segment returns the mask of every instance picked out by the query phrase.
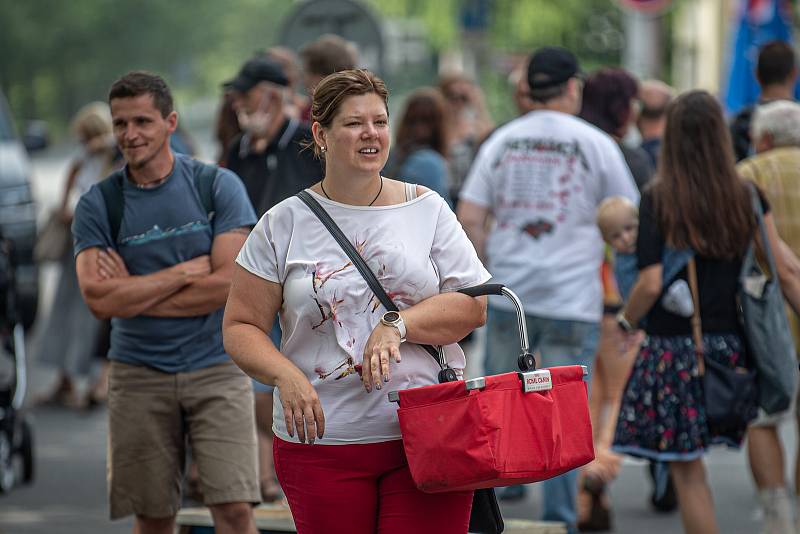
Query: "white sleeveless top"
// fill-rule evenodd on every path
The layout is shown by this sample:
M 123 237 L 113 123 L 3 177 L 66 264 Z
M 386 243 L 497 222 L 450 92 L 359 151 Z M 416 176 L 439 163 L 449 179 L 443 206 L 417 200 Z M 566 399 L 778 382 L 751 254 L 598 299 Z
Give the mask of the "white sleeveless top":
M 290 197 L 268 211 L 251 232 L 236 261 L 249 272 L 283 286 L 283 302 L 279 313 L 282 332 L 281 352 L 303 371 L 316 389 L 325 414 L 326 430 L 321 444 L 368 443 L 400 439 L 395 404 L 388 401 L 386 392 L 437 383 L 438 364 L 424 349 L 410 342 L 400 346 L 402 362 L 390 364 L 390 381 L 381 390 L 365 391 L 359 377 L 364 345 L 385 311 L 358 272 L 326 228 L 298 197 Z M 397 205 L 365 207 L 341 204 L 309 191 L 327 211 L 358 250 L 401 311 L 433 295 L 485 283 L 490 277 L 452 211 L 438 194 L 428 191 L 417 198 L 415 185 L 406 188 L 408 201 Z M 275 390 L 273 430 L 280 439 L 297 442 L 286 431 L 279 390 Z M 446 358 L 454 369 L 463 370 L 465 363 L 464 353 L 456 343 L 445 347 Z

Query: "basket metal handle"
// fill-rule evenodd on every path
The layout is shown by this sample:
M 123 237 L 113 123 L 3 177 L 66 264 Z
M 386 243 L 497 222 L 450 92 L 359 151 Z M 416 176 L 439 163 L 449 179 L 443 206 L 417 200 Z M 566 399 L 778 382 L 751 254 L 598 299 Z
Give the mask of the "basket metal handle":
M 530 348 L 524 309 L 520 299 L 515 293 L 502 284 L 489 283 L 462 289 L 459 292 L 472 297 L 488 295 L 502 295 L 508 298 L 514 305 L 517 316 L 521 347 L 520 352 L 519 365 L 521 370 L 528 371 L 535 368 L 535 362 L 530 353 Z
M 515 293 L 502 284 L 494 283 L 489 283 L 458 290 L 459 292 L 472 297 L 491 295 L 501 295 L 507 297 L 514 305 L 517 315 L 521 347 L 519 361 L 521 370 L 526 371 L 535 369 L 535 363 L 530 351 L 529 340 L 524 309 L 520 299 Z M 466 390 L 481 389 L 485 387 L 485 378 L 482 377 L 465 381 Z M 446 363 L 442 347 L 437 347 L 438 357 L 440 365 L 444 370 Z M 399 402 L 399 391 L 390 391 L 387 398 L 391 402 Z M 588 373 L 588 369 L 583 365 L 585 377 Z

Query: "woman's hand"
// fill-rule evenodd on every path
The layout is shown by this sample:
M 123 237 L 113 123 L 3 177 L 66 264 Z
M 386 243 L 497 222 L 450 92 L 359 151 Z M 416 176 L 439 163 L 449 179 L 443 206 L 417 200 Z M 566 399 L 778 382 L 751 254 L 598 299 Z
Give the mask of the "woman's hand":
M 362 363 L 361 378 L 367 392 L 371 391 L 373 386 L 380 391 L 382 387 L 381 382 L 389 382 L 389 362 L 392 357 L 397 364 L 401 361 L 399 346 L 401 342 L 400 334 L 397 328 L 378 323 L 370 335 L 365 346 Z
M 313 444 L 317 438 L 323 438 L 325 423 L 323 410 L 316 391 L 303 372 L 292 364 L 283 366 L 275 380 L 275 385 L 278 389 L 284 413 L 285 424 L 289 435 L 293 437 L 296 429 L 299 442 Z

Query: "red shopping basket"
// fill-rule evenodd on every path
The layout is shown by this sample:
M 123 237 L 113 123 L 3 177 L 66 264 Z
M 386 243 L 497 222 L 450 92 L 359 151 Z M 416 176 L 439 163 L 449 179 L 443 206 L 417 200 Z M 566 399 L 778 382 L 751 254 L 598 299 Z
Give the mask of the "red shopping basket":
M 431 493 L 494 487 L 535 482 L 551 478 L 588 463 L 594 456 L 587 387 L 584 381 L 585 367 L 577 365 L 534 370 L 534 360 L 528 351 L 527 334 L 521 303 L 511 291 L 499 284 L 488 284 L 464 291 L 472 295 L 499 293 L 508 296 L 517 305 L 522 349 L 519 361 L 522 373 L 513 372 L 465 381 L 455 381 L 390 393 L 390 400 L 399 401 L 398 415 L 406 454 L 413 479 L 420 490 Z

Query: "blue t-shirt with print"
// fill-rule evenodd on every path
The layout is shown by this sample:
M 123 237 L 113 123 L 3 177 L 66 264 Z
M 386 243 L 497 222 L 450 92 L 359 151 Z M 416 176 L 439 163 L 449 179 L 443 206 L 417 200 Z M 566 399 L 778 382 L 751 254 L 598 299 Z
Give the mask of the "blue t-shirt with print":
M 256 217 L 240 179 L 229 170 L 219 169 L 213 183 L 213 214 L 207 214 L 194 183 L 194 175 L 202 170 L 202 164 L 186 156 L 175 154 L 175 164 L 172 172 L 165 182 L 153 188 L 143 189 L 137 187 L 127 179 L 127 168 L 123 182 L 124 210 L 116 246 L 112 241 L 105 202 L 98 185 L 94 185 L 80 200 L 76 208 L 72 229 L 75 255 L 90 247 L 115 247 L 132 275 L 147 275 L 202 255 L 210 254 L 214 237 L 236 228 L 255 225 Z M 150 367 L 169 373 L 185 372 L 203 368 L 227 361 L 222 342 L 221 325 L 224 307 L 206 315 L 189 317 L 167 318 L 142 315 L 130 318 L 113 318 L 109 358 L 123 363 Z

